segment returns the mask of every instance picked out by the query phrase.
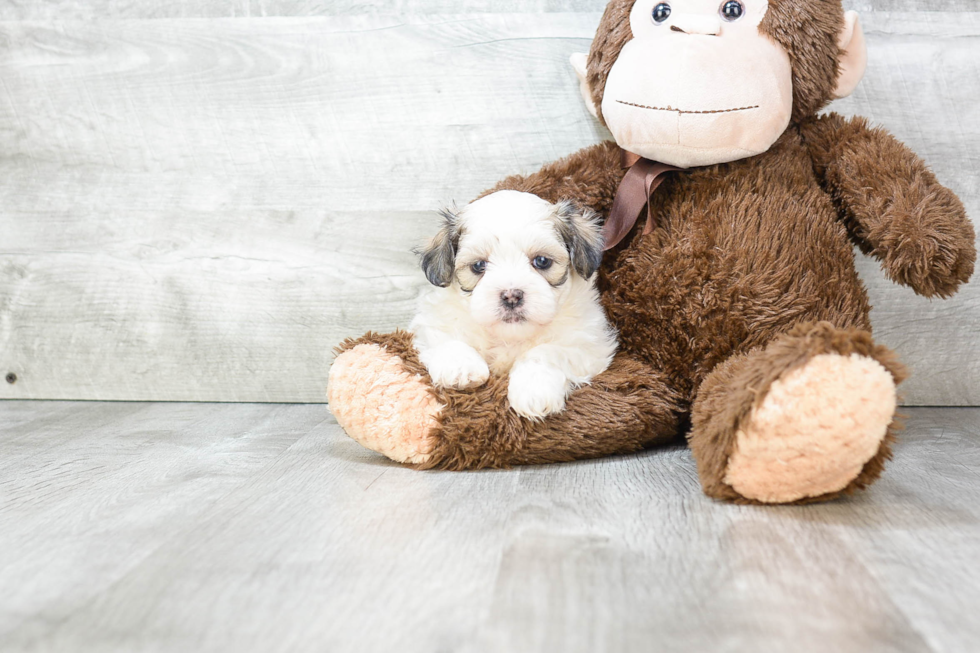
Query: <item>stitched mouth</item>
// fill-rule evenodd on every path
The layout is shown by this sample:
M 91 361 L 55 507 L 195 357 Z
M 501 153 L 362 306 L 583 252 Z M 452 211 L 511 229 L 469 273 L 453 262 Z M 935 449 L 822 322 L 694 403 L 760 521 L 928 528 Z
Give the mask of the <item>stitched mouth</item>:
M 655 111 L 674 112 L 681 115 L 692 114 L 715 114 L 741 112 L 761 108 L 757 105 L 728 109 L 714 110 L 702 110 L 698 111 L 692 110 L 685 110 L 674 108 L 669 106 L 665 107 L 657 107 L 628 102 L 617 100 L 618 103 L 628 106 Z

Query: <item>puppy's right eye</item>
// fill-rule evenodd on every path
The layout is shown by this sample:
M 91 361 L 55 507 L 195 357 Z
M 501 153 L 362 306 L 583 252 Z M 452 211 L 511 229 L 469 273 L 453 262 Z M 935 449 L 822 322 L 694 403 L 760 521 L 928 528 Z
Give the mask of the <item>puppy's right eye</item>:
M 541 271 L 545 271 L 551 268 L 553 260 L 544 256 L 538 256 L 533 259 L 532 264 L 534 268 Z
M 487 263 L 486 261 L 478 261 L 470 266 L 472 273 L 476 275 L 482 275 L 486 271 Z

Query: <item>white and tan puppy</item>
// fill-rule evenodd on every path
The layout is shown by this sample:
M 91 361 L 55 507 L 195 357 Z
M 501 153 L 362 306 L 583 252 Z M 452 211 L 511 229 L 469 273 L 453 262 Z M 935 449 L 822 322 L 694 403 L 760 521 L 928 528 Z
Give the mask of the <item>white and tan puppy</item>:
M 435 287 L 421 296 L 418 314 L 410 325 L 420 357 L 436 386 L 462 388 L 485 384 L 491 372 L 498 375 L 509 374 L 509 403 L 520 416 L 535 419 L 563 410 L 568 393 L 607 368 L 617 347 L 616 336 L 600 305 L 593 278 L 602 258 L 602 237 L 595 213 L 564 202 L 554 205 L 526 192 L 501 191 L 477 200 L 458 212 L 444 211 L 445 224 L 429 245 L 419 252 L 427 278 Z

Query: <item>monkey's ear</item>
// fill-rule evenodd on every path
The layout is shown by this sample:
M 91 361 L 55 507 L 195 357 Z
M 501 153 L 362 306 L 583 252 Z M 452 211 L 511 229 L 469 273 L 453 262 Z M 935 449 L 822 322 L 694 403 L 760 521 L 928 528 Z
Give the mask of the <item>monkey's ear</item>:
M 598 118 L 598 112 L 592 94 L 591 88 L 588 82 L 587 73 L 588 54 L 582 53 L 576 53 L 571 56 L 570 60 L 579 80 L 581 93 L 587 108 L 593 117 Z
M 604 243 L 598 214 L 588 208 L 582 208 L 567 200 L 557 203 L 558 230 L 568 250 L 572 266 L 583 279 L 590 279 L 596 272 L 602 262 Z
M 415 250 L 421 260 L 421 267 L 430 283 L 435 286 L 444 288 L 450 285 L 454 276 L 456 255 L 460 234 L 459 226 L 460 222 L 458 214 L 454 210 L 444 209 L 440 213 L 444 219 L 444 225 L 426 247 Z
M 845 25 L 840 35 L 838 44 L 840 51 L 839 66 L 840 70 L 837 85 L 834 94 L 835 98 L 840 99 L 848 96 L 855 90 L 865 73 L 867 65 L 867 45 L 857 12 L 849 10 L 845 15 Z

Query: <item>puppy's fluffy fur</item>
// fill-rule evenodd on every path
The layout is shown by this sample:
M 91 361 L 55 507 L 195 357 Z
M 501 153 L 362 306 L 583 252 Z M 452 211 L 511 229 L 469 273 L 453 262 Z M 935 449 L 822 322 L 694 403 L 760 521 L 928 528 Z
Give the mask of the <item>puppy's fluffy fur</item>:
M 608 367 L 617 347 L 616 337 L 600 305 L 593 278 L 602 258 L 602 238 L 595 214 L 566 202 L 551 204 L 529 193 L 502 191 L 477 200 L 459 211 L 444 211 L 444 227 L 424 250 L 420 251 L 423 269 L 434 288 L 422 295 L 417 316 L 410 325 L 421 360 L 437 386 L 460 388 L 483 384 L 491 374 L 509 374 L 509 399 L 512 410 L 533 420 L 563 410 L 568 393 Z

